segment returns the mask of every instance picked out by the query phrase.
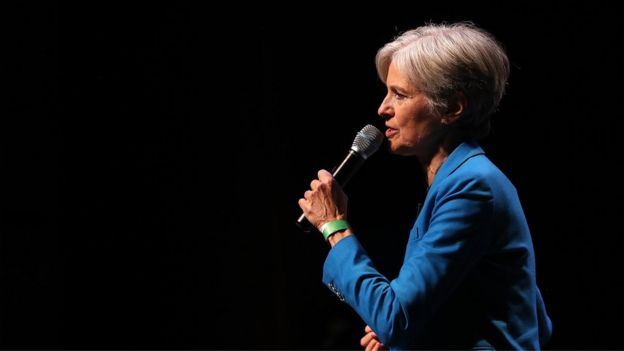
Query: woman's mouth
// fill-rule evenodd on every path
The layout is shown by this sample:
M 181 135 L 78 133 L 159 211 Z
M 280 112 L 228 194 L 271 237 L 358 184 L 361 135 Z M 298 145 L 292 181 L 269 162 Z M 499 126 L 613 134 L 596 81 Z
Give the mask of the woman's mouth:
M 396 129 L 391 128 L 387 128 L 385 132 L 385 136 L 388 138 L 390 138 L 392 137 L 398 133 L 398 130 Z

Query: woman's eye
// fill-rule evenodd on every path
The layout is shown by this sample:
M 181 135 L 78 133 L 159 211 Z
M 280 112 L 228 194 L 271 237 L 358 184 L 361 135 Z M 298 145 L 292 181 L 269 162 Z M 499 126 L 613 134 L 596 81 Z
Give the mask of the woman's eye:
M 401 100 L 405 98 L 406 98 L 406 96 L 402 94 L 395 92 L 394 91 L 394 95 L 397 100 Z

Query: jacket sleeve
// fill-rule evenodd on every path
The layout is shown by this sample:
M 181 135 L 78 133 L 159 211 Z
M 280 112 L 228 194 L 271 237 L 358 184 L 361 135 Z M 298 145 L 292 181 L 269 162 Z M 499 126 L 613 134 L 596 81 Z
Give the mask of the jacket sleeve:
M 482 255 L 490 241 L 488 230 L 493 211 L 492 192 L 484 181 L 472 180 L 449 182 L 447 186 L 439 186 L 436 194 L 428 228 L 420 239 L 410 237 L 410 241 L 418 240 L 407 245 L 414 245 L 405 258 L 398 277 L 390 281 L 378 272 L 355 236 L 344 238 L 330 250 L 324 266 L 323 282 L 342 299 L 349 304 L 376 333 L 385 346 L 395 347 L 406 344 L 409 338 L 419 333 L 435 311 Z
M 539 338 L 540 346 L 543 347 L 550 341 L 552 334 L 552 328 L 553 328 L 551 320 L 546 312 L 545 304 L 540 292 L 537 288 L 537 297 L 536 301 L 539 333 Z

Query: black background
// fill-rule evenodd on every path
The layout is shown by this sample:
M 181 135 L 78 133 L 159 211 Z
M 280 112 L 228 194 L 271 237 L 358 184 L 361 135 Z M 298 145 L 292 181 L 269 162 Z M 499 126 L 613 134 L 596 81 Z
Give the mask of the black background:
M 554 324 L 554 336 L 548 348 L 622 348 L 623 307 L 621 170 L 622 158 L 622 25 L 617 10 L 599 5 L 519 5 L 509 8 L 491 3 L 461 8 L 445 4 L 423 7 L 392 4 L 346 10 L 309 3 L 257 8 L 234 4 L 228 9 L 195 5 L 28 5 L 3 13 L 5 108 L 2 132 L 2 196 L 0 345 L 4 348 L 357 349 L 364 325 L 348 306 L 339 302 L 321 282 L 322 264 L 328 248 L 319 235 L 302 233 L 293 225 L 300 212 L 296 203 L 319 168 L 331 168 L 344 157 L 357 131 L 367 123 L 382 125 L 375 112 L 385 92 L 377 78 L 373 61 L 376 49 L 402 31 L 432 21 L 471 20 L 494 34 L 505 45 L 513 65 L 508 91 L 493 122 L 493 133 L 482 146 L 517 187 L 534 237 L 540 285 Z M 417 202 L 423 197 L 423 180 L 414 160 L 395 157 L 382 150 L 370 158 L 346 189 L 350 197 L 350 221 L 380 270 L 392 278 L 397 272 Z

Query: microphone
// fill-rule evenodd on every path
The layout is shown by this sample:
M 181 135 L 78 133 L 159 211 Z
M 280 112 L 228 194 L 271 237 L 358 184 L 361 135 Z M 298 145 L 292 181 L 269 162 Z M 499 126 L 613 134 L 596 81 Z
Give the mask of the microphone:
M 343 161 L 335 169 L 332 174 L 338 184 L 344 187 L 355 173 L 362 165 L 366 159 L 377 151 L 382 144 L 384 136 L 382 132 L 372 125 L 368 124 L 357 133 L 349 152 Z M 297 220 L 296 224 L 302 231 L 309 232 L 314 228 L 303 213 Z

